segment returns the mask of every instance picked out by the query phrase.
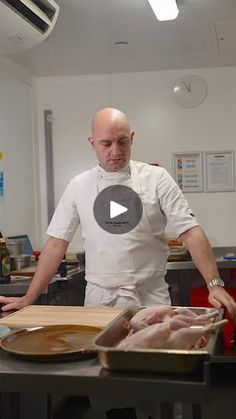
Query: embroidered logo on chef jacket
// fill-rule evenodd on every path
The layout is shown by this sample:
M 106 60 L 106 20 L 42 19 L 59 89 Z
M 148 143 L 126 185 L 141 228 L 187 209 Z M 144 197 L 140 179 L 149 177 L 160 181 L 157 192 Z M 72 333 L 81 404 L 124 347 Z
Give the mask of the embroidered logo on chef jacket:
M 112 185 L 102 190 L 96 198 L 93 209 L 95 220 L 102 229 L 113 234 L 123 234 L 128 232 L 135 228 L 142 218 L 143 208 L 141 199 L 135 191 L 127 186 L 119 185 Z

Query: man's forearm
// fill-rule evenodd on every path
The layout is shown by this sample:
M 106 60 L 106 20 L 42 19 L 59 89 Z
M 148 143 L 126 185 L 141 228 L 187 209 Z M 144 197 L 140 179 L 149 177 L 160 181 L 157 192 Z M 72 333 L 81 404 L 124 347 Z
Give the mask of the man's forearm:
M 57 269 L 66 251 L 69 243 L 63 240 L 54 238 L 50 238 L 45 245 L 40 257 L 39 260 L 36 271 L 30 286 L 25 296 L 28 304 L 32 304 L 39 296 L 51 280 L 57 271 Z
M 219 273 L 215 259 L 215 257 L 208 240 L 205 234 L 201 228 L 197 226 L 198 227 L 194 227 L 181 235 L 180 238 L 184 243 L 187 249 L 190 253 L 193 261 L 207 283 L 213 279 L 219 277 Z

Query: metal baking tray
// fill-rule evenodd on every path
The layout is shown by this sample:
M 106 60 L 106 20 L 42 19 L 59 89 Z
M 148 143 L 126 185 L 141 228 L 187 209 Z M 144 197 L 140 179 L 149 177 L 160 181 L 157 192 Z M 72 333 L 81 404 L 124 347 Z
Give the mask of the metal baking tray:
M 116 346 L 127 334 L 127 327 L 131 318 L 136 312 L 145 307 L 130 307 L 121 313 L 94 339 L 94 343 L 98 352 L 99 360 L 103 368 L 110 370 L 123 370 L 168 373 L 186 373 L 188 374 L 200 372 L 203 367 L 203 362 L 213 353 L 218 333 L 218 329 L 209 337 L 207 345 L 203 348 L 191 350 L 169 349 L 147 349 L 125 350 L 118 349 Z M 206 314 L 213 309 L 202 307 L 186 307 L 198 314 Z M 219 315 L 216 319 L 217 322 L 223 318 L 223 310 L 219 310 Z M 178 308 L 176 306 L 172 308 Z

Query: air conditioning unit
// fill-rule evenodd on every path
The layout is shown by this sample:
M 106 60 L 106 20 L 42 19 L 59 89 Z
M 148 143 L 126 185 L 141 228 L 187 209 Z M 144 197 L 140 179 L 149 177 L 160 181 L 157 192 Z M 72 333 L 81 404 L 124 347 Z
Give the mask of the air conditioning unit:
M 59 5 L 53 0 L 0 0 L 0 54 L 5 55 L 15 53 L 32 47 L 44 41 L 52 31 L 55 25 L 59 12 Z

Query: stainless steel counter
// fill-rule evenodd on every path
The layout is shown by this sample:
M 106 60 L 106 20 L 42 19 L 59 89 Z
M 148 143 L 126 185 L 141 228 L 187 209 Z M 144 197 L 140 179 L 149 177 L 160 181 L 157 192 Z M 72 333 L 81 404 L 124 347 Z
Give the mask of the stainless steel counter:
M 170 271 L 176 271 L 190 269 L 188 270 L 197 269 L 195 264 L 194 264 L 192 260 L 184 260 L 186 261 L 167 262 L 167 270 Z M 236 260 L 228 260 L 216 259 L 216 262 L 219 269 L 225 269 L 236 268 Z
M 58 275 L 54 276 L 50 282 L 41 293 L 39 298 L 36 303 L 38 304 L 79 305 L 83 305 L 84 291 L 85 286 L 84 275 L 84 267 L 80 268 L 77 268 L 67 274 L 66 278 L 62 278 Z M 28 277 L 22 277 L 13 277 L 10 284 L 0 284 L 0 295 L 9 296 L 20 296 L 26 293 L 31 282 L 32 278 Z
M 22 295 L 26 293 L 31 282 L 32 278 L 16 277 L 14 277 L 9 284 L 0 284 L 0 294 L 3 295 L 10 295 L 8 296 L 15 295 Z M 57 281 L 57 277 L 54 277 L 51 281 L 49 285 L 43 290 L 41 294 L 43 295 L 48 294 L 48 292 L 49 286 Z
M 27 290 L 31 281 L 31 278 L 17 277 L 13 277 L 10 284 L 0 284 L 0 295 L 9 295 L 24 294 Z M 184 261 L 167 262 L 167 271 L 176 271 L 195 270 L 197 269 L 195 265 L 192 260 L 188 260 Z M 68 281 L 79 273 L 85 272 L 83 267 L 82 269 L 78 269 L 74 270 L 71 274 L 69 273 L 66 278 L 61 278 L 57 274 L 50 282 L 50 283 L 42 292 L 42 294 L 47 294 L 49 285 L 55 283 L 57 281 L 59 282 Z M 236 260 L 227 261 L 220 259 L 216 259 L 217 265 L 219 269 L 225 269 L 236 268 Z
M 195 404 L 207 401 L 206 383 L 196 380 L 159 376 L 154 374 L 110 373 L 102 369 L 96 358 L 91 360 L 67 362 L 42 363 L 22 361 L 0 351 L 0 391 L 18 394 L 20 399 L 18 419 L 51 419 L 53 414 L 49 410 L 51 403 L 50 395 L 57 394 L 69 394 L 94 397 L 98 399 L 113 400 L 113 407 L 119 407 L 121 398 L 123 405 L 138 407 L 140 402 L 148 406 L 153 417 L 159 401 L 174 401 L 178 399 L 189 404 L 193 399 Z M 95 418 L 105 417 L 96 412 Z M 73 417 L 82 417 L 74 412 Z
M 43 291 L 37 303 L 42 304 L 58 304 L 62 305 L 66 304 L 71 305 L 83 305 L 84 292 L 86 283 L 84 277 L 84 268 L 83 266 L 79 269 L 74 269 L 73 272 L 69 273 L 66 278 L 62 278 L 58 275 L 55 276 L 47 287 Z M 185 261 L 167 262 L 167 271 L 166 280 L 170 286 L 170 292 L 176 296 L 172 298 L 173 305 L 179 305 L 190 306 L 190 295 L 192 287 L 198 285 L 204 285 L 204 281 L 192 260 L 187 260 Z M 21 295 L 25 294 L 29 286 L 31 279 L 17 278 L 9 284 L 0 284 L 0 295 L 6 295 L 10 296 L 17 295 Z M 219 248 L 214 249 L 218 268 L 224 280 L 227 278 L 230 269 L 236 269 L 236 260 L 231 260 L 227 261 L 222 258 L 222 255 L 233 248 Z
M 128 405 L 138 407 L 142 402 L 147 406 L 152 416 L 157 416 L 153 413 L 160 401 L 187 403 L 188 413 L 187 418 L 193 418 L 190 414 L 190 405 L 195 404 L 202 404 L 202 419 L 216 419 L 224 417 L 232 417 L 231 413 L 236 409 L 235 388 L 235 381 L 233 377 L 235 373 L 235 351 L 232 350 L 231 355 L 221 353 L 214 363 L 205 362 L 203 375 L 190 376 L 152 373 L 122 372 L 108 371 L 101 368 L 96 357 L 88 360 L 64 362 L 37 362 L 20 359 L 0 349 L 0 392 L 18 392 L 25 402 L 25 410 L 21 412 L 20 418 L 29 419 L 49 419 L 48 412 L 48 395 L 52 393 L 94 396 L 100 398 L 112 398 L 115 405 L 117 399 L 127 400 Z M 227 364 L 232 372 L 232 381 L 228 377 L 228 372 L 224 374 L 221 367 Z M 35 409 L 37 402 L 41 404 L 41 409 Z M 224 404 L 224 414 L 222 415 L 221 404 Z M 34 402 L 29 411 L 30 402 Z M 217 415 L 218 408 L 222 416 Z
M 225 246 L 227 247 L 212 247 L 213 253 L 214 253 L 218 268 L 221 269 L 236 268 L 236 259 L 234 260 L 225 260 L 224 257 L 226 254 L 233 253 L 236 255 L 236 245 L 235 247 L 229 246 Z M 187 259 L 189 260 L 168 262 L 167 265 L 167 270 L 171 271 L 172 270 L 188 270 L 197 269 L 195 265 L 191 259 Z
M 195 265 L 192 260 L 188 260 L 184 261 L 167 262 L 167 270 L 190 270 L 197 269 Z M 221 258 L 216 258 L 217 265 L 219 269 L 223 269 L 236 268 L 236 260 L 225 260 Z
M 30 284 L 31 283 L 32 277 L 13 276 L 10 283 L 8 284 L 0 284 L 0 291 L 1 295 L 9 295 L 24 294 L 27 290 Z M 72 273 L 68 273 L 68 274 L 65 278 L 61 278 L 58 274 L 54 276 L 48 285 L 42 292 L 42 294 L 47 294 L 49 286 L 57 281 L 68 281 L 80 272 L 79 268 L 75 269 L 74 269 Z

